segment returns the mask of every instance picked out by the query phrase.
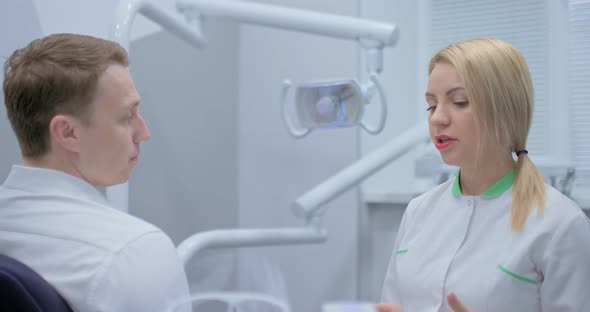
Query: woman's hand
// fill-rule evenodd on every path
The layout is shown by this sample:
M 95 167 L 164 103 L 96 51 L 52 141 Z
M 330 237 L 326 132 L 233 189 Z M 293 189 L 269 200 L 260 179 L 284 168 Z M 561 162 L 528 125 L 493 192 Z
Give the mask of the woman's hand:
M 452 292 L 447 296 L 447 300 L 448 304 L 454 312 L 471 312 L 459 299 L 456 294 Z M 379 310 L 378 310 L 378 312 L 383 312 Z M 385 310 L 383 311 L 387 311 L 389 310 Z
M 380 303 L 375 305 L 377 312 L 403 312 L 403 311 L 400 305 L 396 304 L 388 303 Z
M 451 292 L 447 297 L 448 304 L 454 312 L 471 312 L 459 299 L 457 295 Z M 375 305 L 377 312 L 403 312 L 401 306 L 397 304 L 387 303 L 380 303 Z

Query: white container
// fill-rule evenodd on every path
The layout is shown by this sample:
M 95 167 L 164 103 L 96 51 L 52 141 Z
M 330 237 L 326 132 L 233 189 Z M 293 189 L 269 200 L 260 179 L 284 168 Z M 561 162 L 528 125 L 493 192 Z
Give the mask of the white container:
M 329 302 L 322 305 L 322 312 L 378 312 L 375 308 L 375 304 L 366 302 Z

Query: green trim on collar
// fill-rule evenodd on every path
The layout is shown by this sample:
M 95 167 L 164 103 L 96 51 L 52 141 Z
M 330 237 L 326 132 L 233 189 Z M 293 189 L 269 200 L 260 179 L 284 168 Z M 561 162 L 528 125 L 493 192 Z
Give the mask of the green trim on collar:
M 460 187 L 459 178 L 460 180 L 460 168 L 456 173 L 452 188 L 452 194 L 455 196 L 461 196 L 462 194 Z
M 481 196 L 487 197 L 498 196 L 503 193 L 513 185 L 515 173 L 513 169 L 504 176 L 493 185 L 483 192 Z M 462 194 L 460 187 L 460 168 L 456 175 L 456 177 L 453 183 L 452 190 L 452 194 L 456 196 L 461 196 Z
M 514 169 L 513 169 L 504 176 L 493 185 L 481 194 L 481 196 L 498 196 L 505 192 L 507 190 L 513 185 L 514 181 L 514 177 L 515 173 Z

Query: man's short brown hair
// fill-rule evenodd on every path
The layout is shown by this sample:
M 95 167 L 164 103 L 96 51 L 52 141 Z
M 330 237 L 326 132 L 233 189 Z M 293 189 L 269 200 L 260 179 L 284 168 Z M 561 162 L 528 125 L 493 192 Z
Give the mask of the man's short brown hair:
M 76 34 L 56 34 L 34 40 L 25 47 L 17 50 L 10 56 L 4 65 L 4 81 L 3 85 L 4 97 L 8 117 L 19 141 L 23 157 L 35 158 L 45 155 L 49 150 L 49 123 L 56 114 L 67 114 L 87 120 L 90 104 L 94 98 L 99 77 L 110 64 L 117 64 L 128 66 L 127 52 L 118 44 L 114 42 L 89 36 Z

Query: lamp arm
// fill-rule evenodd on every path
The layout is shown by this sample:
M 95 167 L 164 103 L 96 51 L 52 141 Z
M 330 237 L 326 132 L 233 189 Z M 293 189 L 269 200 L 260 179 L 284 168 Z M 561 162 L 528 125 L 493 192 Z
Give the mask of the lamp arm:
M 317 12 L 308 10 L 288 8 L 281 6 L 244 1 L 228 0 L 177 0 L 177 10 L 191 18 L 200 19 L 205 16 L 224 18 L 245 23 L 310 33 L 351 40 L 366 40 L 377 46 L 394 46 L 398 39 L 399 31 L 395 24 L 386 23 L 353 17 Z
M 416 146 L 416 144 L 424 141 L 429 135 L 427 124 L 424 120 L 391 140 L 383 146 L 358 160 L 354 163 L 336 174 L 301 196 L 292 204 L 292 208 L 293 212 L 297 217 L 308 220 L 314 216 L 324 214 L 320 207 L 350 188 L 367 178 L 392 161 L 400 157 Z
M 151 0 L 122 0 L 117 4 L 115 23 L 111 30 L 111 36 L 113 40 L 117 42 L 126 49 L 129 54 L 130 48 L 130 31 L 137 14 L 141 14 L 170 31 L 182 39 L 199 48 L 206 45 L 206 40 L 201 32 L 200 24 L 187 23 L 181 19 L 182 16 L 173 11 L 171 12 L 156 4 L 158 2 Z

